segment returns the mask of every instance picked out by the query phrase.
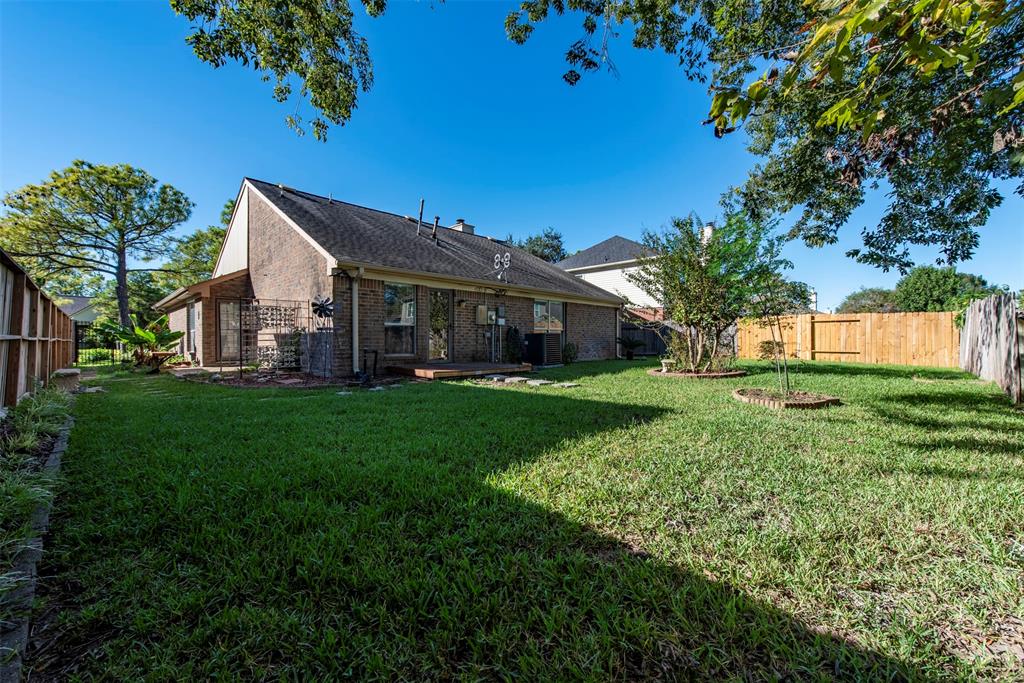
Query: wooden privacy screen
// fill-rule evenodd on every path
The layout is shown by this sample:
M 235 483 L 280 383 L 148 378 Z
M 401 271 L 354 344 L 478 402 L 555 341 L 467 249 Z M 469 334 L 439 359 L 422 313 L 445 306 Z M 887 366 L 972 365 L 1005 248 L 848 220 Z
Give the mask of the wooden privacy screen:
M 33 390 L 37 382 L 45 385 L 54 371 L 71 365 L 73 351 L 73 326 L 70 318 L 28 278 L 19 265 L 0 249 L 0 400 L 4 406 L 14 405 L 20 397 Z
M 808 314 L 782 317 L 782 326 L 787 356 L 809 360 L 948 367 L 959 367 L 959 332 L 954 323 L 956 312 L 920 312 L 916 313 Z M 760 343 L 772 340 L 771 331 L 754 320 L 742 320 L 739 325 L 737 339 L 739 358 L 759 358 Z

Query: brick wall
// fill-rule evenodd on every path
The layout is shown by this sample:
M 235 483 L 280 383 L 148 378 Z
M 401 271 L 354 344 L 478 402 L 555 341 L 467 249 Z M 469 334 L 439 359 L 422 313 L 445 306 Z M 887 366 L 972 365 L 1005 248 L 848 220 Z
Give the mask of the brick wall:
M 484 334 L 493 328 L 476 324 L 476 306 L 485 304 L 490 308 L 505 306 L 506 327 L 498 328 L 502 349 L 501 361 L 505 361 L 507 329 L 513 325 L 518 327 L 522 336 L 533 331 L 533 298 L 506 296 L 455 288 L 452 292 L 452 326 L 449 336 L 450 359 L 455 362 L 481 362 L 490 360 L 491 342 Z M 362 350 L 378 350 L 378 371 L 388 365 L 427 361 L 429 357 L 429 286 L 416 286 L 417 317 L 416 352 L 413 357 L 386 357 L 384 353 L 384 281 L 363 278 L 359 283 L 360 321 L 359 344 L 359 362 L 364 363 Z M 617 310 L 613 308 L 569 303 L 567 307 L 566 336 L 579 347 L 579 360 L 614 358 L 616 353 L 616 330 Z M 335 308 L 334 368 L 337 375 L 351 374 L 351 283 L 346 276 L 335 278 L 334 296 Z
M 282 219 L 274 209 L 253 193 L 249 193 L 248 225 L 249 247 L 248 263 L 254 297 L 263 300 L 273 299 L 295 301 L 311 301 L 318 296 L 330 296 L 332 291 L 331 264 L 328 259 Z
M 201 364 L 213 365 L 221 362 L 218 346 L 218 337 L 219 329 L 217 313 L 219 300 L 232 300 L 247 299 L 252 297 L 252 286 L 248 276 L 243 276 L 232 280 L 210 286 L 210 296 L 202 298 L 201 310 L 197 310 L 197 320 L 201 320 L 201 340 L 196 339 L 200 354 Z M 237 363 L 237 359 L 224 362 Z
M 168 313 L 168 326 L 171 331 L 180 331 L 185 335 L 177 344 L 174 350 L 180 354 L 184 354 L 187 340 L 187 307 L 183 306 Z
M 616 335 L 617 331 L 617 309 L 606 307 L 572 303 L 567 303 L 566 340 L 576 345 L 579 360 L 594 360 L 615 358 L 617 349 Z

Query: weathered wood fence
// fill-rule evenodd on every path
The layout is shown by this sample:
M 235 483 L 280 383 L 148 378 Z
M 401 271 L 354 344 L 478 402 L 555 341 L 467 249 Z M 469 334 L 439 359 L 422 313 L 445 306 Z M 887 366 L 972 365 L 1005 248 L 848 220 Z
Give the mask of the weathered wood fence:
M 960 346 L 960 367 L 984 379 L 994 381 L 1007 392 L 1014 403 L 1019 403 L 1023 400 L 1022 371 L 1024 364 L 1024 315 L 1011 295 L 1001 294 L 972 302 L 967 311 Z
M 7 254 L 0 249 L 0 401 L 5 406 L 13 405 L 24 395 L 32 391 L 37 383 L 45 385 L 54 371 L 68 366 L 72 363 L 73 345 L 73 327 L 71 319 L 33 283 L 22 268 Z
M 787 356 L 809 360 L 948 367 L 958 367 L 960 343 L 959 332 L 954 323 L 956 312 L 918 312 L 914 313 L 810 314 L 783 317 L 781 321 Z M 754 320 L 744 320 L 740 323 L 737 338 L 737 351 L 740 358 L 759 358 L 762 343 L 772 341 L 771 331 Z

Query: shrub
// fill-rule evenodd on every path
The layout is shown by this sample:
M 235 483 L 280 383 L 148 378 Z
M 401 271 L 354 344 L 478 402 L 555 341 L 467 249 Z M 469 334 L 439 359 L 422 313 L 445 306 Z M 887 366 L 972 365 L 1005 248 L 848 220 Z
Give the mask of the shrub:
M 761 360 L 774 360 L 777 356 L 785 353 L 784 345 L 781 341 L 764 340 L 758 346 L 758 358 Z
M 575 344 L 571 342 L 567 342 L 563 347 L 562 352 L 562 357 L 563 363 L 567 365 L 576 362 L 578 355 L 578 350 Z
M 513 363 L 521 363 L 523 355 L 522 340 L 518 327 L 514 326 L 510 326 L 506 332 L 506 354 L 508 362 Z

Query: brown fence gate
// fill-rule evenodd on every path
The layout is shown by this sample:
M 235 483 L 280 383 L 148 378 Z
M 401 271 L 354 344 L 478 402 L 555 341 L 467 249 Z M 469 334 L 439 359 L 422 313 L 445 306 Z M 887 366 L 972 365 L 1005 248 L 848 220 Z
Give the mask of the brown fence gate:
M 946 367 L 959 367 L 959 332 L 954 323 L 955 312 L 919 312 L 915 313 L 809 314 L 783 317 L 781 321 L 787 356 L 809 360 Z M 771 330 L 754 320 L 743 320 L 739 326 L 737 345 L 739 358 L 759 358 L 763 343 L 772 341 Z

